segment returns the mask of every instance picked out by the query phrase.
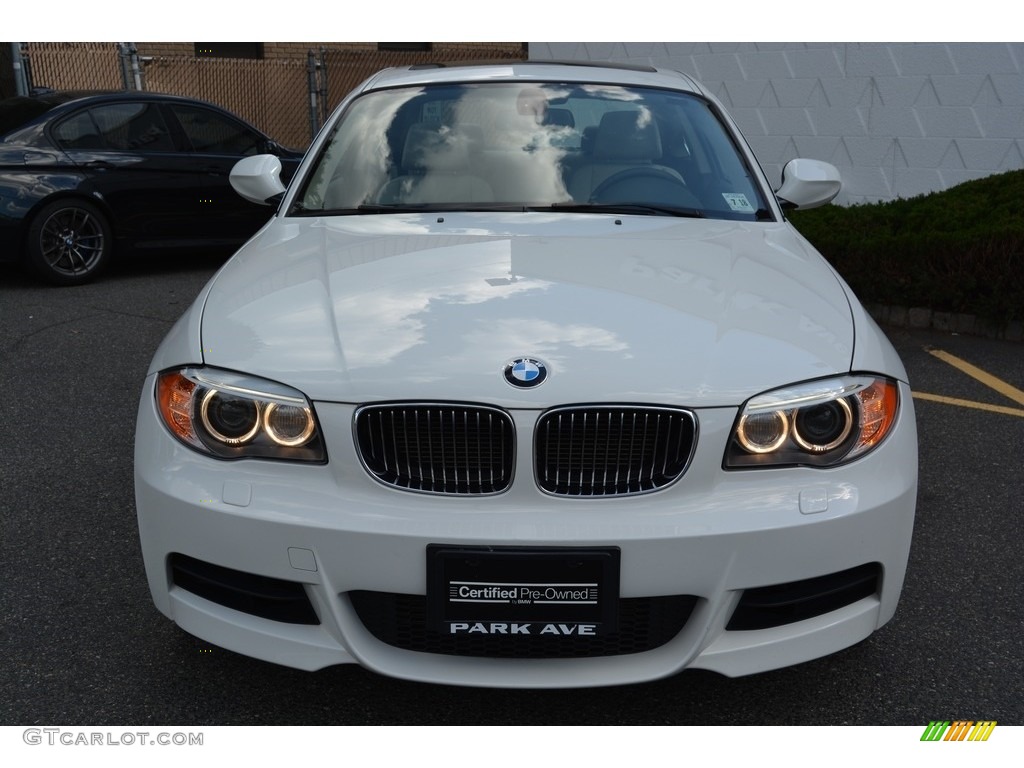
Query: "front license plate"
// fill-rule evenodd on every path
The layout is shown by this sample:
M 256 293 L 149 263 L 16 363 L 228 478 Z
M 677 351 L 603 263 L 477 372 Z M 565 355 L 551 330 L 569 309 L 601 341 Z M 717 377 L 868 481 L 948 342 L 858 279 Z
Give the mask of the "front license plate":
M 566 548 L 462 547 L 432 544 L 427 546 L 428 621 L 432 630 L 453 635 L 596 636 L 614 632 L 617 627 L 620 552 L 618 548 Z

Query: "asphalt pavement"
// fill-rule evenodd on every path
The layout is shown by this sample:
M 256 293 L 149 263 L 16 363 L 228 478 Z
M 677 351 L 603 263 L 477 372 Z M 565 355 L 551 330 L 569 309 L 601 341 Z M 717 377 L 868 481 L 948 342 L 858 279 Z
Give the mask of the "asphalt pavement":
M 920 494 L 906 587 L 895 619 L 863 643 L 833 656 L 779 671 L 734 680 L 698 670 L 644 685 L 588 690 L 502 691 L 434 686 L 389 679 L 350 665 L 309 674 L 242 657 L 191 638 L 156 611 L 148 594 L 137 537 L 132 480 L 133 431 L 141 384 L 153 350 L 223 259 L 190 257 L 120 265 L 97 283 L 69 290 L 43 287 L 13 268 L 0 268 L 0 647 L 0 725 L 368 725 L 372 724 L 607 725 L 926 725 L 933 719 L 995 720 L 1002 724 L 1024 724 L 1024 582 L 1020 547 L 1024 537 L 1024 402 L 1015 402 L 1012 392 L 1024 390 L 1024 344 L 924 331 L 887 329 L 911 373 L 920 435 Z M 977 366 L 992 378 L 981 380 L 950 363 L 949 355 Z

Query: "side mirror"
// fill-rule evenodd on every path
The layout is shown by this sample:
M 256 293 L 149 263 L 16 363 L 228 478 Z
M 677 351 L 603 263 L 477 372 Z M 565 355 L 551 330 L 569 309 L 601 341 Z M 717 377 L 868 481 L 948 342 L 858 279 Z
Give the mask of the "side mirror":
M 272 199 L 284 193 L 285 187 L 280 178 L 282 167 L 280 159 L 274 155 L 262 154 L 244 158 L 236 163 L 229 174 L 229 181 L 234 190 L 245 199 L 258 204 L 265 205 L 271 204 Z
M 798 209 L 807 209 L 822 206 L 832 201 L 841 189 L 841 180 L 838 168 L 828 163 L 810 159 L 798 158 L 787 163 L 782 172 L 782 184 L 775 194 L 783 206 Z

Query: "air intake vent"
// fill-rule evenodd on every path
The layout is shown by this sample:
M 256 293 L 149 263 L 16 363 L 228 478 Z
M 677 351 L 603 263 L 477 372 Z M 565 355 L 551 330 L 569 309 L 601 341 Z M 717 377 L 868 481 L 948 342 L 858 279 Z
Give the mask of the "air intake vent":
M 515 432 L 510 416 L 502 410 L 479 405 L 440 403 L 396 403 L 368 406 L 358 410 L 356 416 L 356 436 L 361 459 L 369 472 L 383 483 L 405 489 L 429 493 L 461 495 L 486 495 L 505 491 L 513 477 Z
M 846 606 L 877 593 L 881 575 L 881 564 L 871 563 L 824 576 L 801 581 L 745 590 L 726 628 L 728 631 L 755 630 L 775 627 L 819 616 Z
M 229 608 L 263 618 L 285 623 L 315 625 L 320 623 L 302 584 L 248 573 L 212 564 L 178 553 L 170 555 L 169 562 L 173 583 L 177 586 L 201 597 Z
M 635 406 L 608 405 L 567 407 L 547 412 L 540 419 L 536 432 L 535 458 L 538 483 L 547 493 L 569 496 L 604 496 L 638 494 L 653 491 L 672 483 L 685 471 L 695 447 L 696 423 L 693 414 L 684 410 Z

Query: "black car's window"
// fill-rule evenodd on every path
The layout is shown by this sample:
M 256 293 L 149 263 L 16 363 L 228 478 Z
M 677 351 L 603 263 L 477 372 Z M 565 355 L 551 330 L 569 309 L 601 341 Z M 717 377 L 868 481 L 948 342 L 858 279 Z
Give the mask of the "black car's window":
M 306 214 L 462 208 L 496 210 L 513 208 L 645 212 L 655 215 L 700 216 L 754 221 L 768 216 L 766 200 L 732 132 L 710 103 L 696 95 L 660 89 L 605 85 L 494 82 L 479 84 L 450 84 L 372 92 L 354 100 L 330 135 L 297 198 L 294 210 Z
M 68 149 L 171 152 L 176 149 L 157 104 L 144 102 L 101 105 L 75 114 L 58 124 L 54 130 L 54 137 L 63 148 Z
M 104 149 L 108 148 L 90 114 L 86 110 L 77 113 L 58 124 L 53 131 L 54 138 L 63 149 Z
M 236 155 L 252 155 L 259 153 L 263 138 L 239 123 L 224 117 L 209 109 L 180 105 L 172 105 L 171 109 L 178 120 L 192 146 L 193 151 L 200 153 Z

